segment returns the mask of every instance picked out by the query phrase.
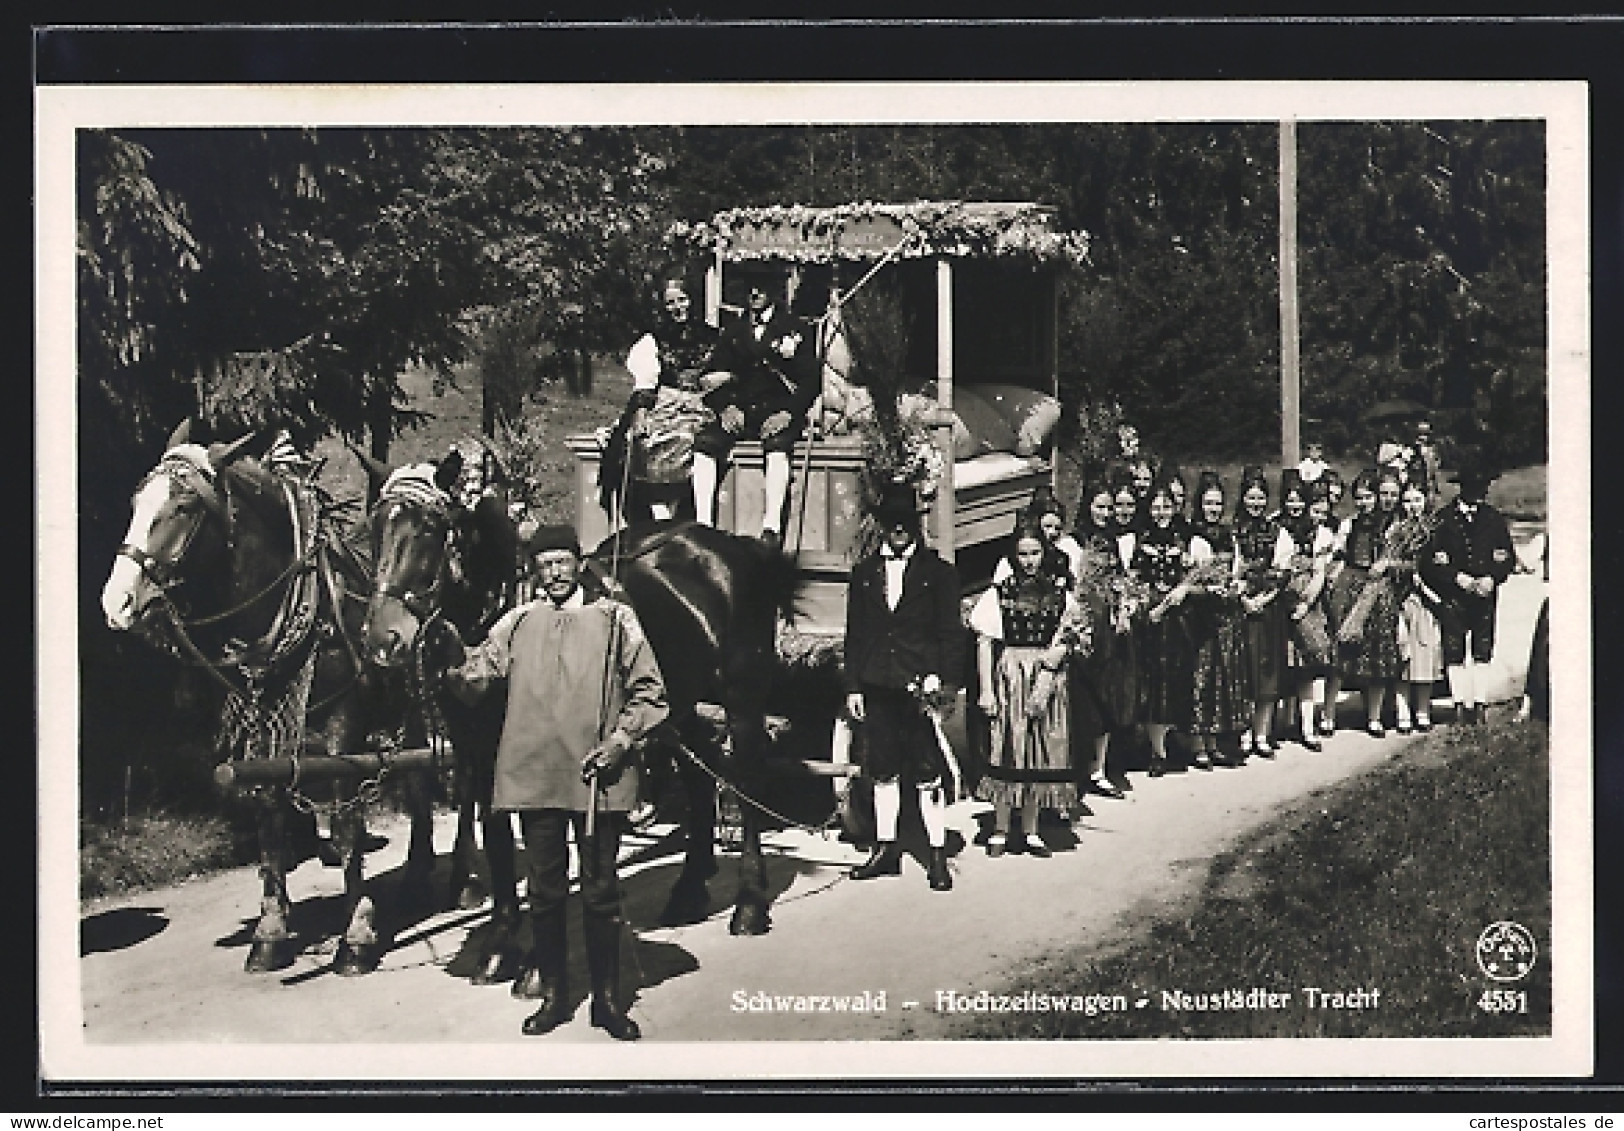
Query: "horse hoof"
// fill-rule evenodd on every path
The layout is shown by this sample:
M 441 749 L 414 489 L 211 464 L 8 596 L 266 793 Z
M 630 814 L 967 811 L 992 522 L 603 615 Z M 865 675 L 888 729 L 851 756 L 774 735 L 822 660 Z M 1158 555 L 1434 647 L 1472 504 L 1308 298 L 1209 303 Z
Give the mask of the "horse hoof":
M 339 946 L 334 958 L 333 965 L 335 972 L 342 976 L 350 977 L 370 974 L 378 968 L 382 955 L 381 948 L 376 944 L 353 944 L 343 941 Z
M 693 925 L 704 921 L 709 911 L 709 892 L 704 885 L 692 888 L 684 887 L 673 890 L 662 913 L 660 921 L 662 926 L 680 926 Z
M 740 905 L 735 907 L 730 923 L 729 930 L 732 935 L 757 936 L 767 934 L 770 928 L 770 917 L 764 907 L 748 905 Z
M 521 964 L 519 956 L 508 950 L 499 950 L 486 956 L 479 969 L 470 976 L 470 985 L 493 985 L 516 980 L 520 975 Z
M 537 1000 L 548 996 L 552 988 L 539 969 L 528 966 L 517 971 L 510 992 L 512 997 L 527 1000 Z
M 287 968 L 293 964 L 295 956 L 295 949 L 290 939 L 256 940 L 252 942 L 245 964 L 245 971 L 249 973 L 267 973 Z
M 484 885 L 471 879 L 460 887 L 455 900 L 457 908 L 464 911 L 475 910 L 483 906 L 489 897 Z

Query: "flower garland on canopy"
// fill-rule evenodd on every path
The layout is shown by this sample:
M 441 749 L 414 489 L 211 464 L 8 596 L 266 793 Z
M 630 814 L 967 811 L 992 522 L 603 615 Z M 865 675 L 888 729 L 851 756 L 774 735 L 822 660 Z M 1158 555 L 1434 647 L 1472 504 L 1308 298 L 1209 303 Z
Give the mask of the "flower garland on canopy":
M 1063 261 L 1077 266 L 1087 261 L 1089 240 L 1087 232 L 1056 232 L 1049 227 L 1052 209 L 1033 203 L 990 203 L 922 201 L 908 204 L 864 202 L 827 207 L 780 205 L 737 208 L 720 212 L 709 221 L 673 223 L 665 235 L 670 244 L 685 244 L 706 252 L 722 251 L 730 260 L 770 260 L 799 263 L 824 263 L 877 258 L 892 249 L 843 244 L 839 238 L 852 224 L 882 219 L 893 221 L 902 230 L 902 245 L 894 252 L 898 258 L 916 258 L 938 255 L 981 258 L 1022 257 L 1039 262 Z M 743 246 L 736 235 L 746 229 L 778 229 L 796 233 L 799 245 L 773 243 L 760 247 Z

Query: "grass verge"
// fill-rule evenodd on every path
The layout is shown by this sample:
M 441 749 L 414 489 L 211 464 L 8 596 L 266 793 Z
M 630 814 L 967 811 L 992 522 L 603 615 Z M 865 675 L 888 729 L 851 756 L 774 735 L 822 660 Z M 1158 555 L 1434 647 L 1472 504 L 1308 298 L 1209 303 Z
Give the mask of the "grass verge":
M 252 839 L 221 816 L 156 813 L 107 824 L 80 821 L 80 896 L 85 899 L 133 892 L 173 884 L 190 877 L 246 863 L 251 857 Z
M 1159 921 L 1111 955 L 1062 953 L 1018 974 L 991 994 L 1121 995 L 1126 1010 L 1099 1009 L 1093 1017 L 1075 1011 L 967 1012 L 960 1035 L 979 1038 L 1140 1037 L 1436 1037 L 1537 1035 L 1550 1033 L 1550 882 L 1547 730 L 1542 725 L 1505 721 L 1478 728 L 1448 728 L 1412 741 L 1396 759 L 1271 824 L 1216 859 L 1201 895 L 1183 914 Z M 1480 932 L 1499 920 L 1512 920 L 1531 931 L 1540 951 L 1531 974 L 1514 984 L 1490 981 L 1474 958 Z M 1176 994 L 1212 995 L 1255 988 L 1291 996 L 1280 1008 L 1178 1008 Z M 1380 988 L 1379 1004 L 1361 1009 L 1310 1007 L 1307 986 L 1330 992 Z M 1487 990 L 1521 991 L 1528 1012 L 1496 1010 Z

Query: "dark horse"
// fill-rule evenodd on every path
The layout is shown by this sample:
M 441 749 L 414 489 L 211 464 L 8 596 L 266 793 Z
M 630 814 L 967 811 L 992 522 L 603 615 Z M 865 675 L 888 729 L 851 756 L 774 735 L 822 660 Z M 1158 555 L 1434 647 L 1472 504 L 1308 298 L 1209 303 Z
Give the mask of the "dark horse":
M 103 611 L 111 629 L 136 632 L 205 673 L 222 699 L 220 746 L 230 759 L 299 755 L 309 717 L 328 753 L 358 753 L 378 720 L 398 715 L 384 672 L 362 662 L 357 643 L 365 608 L 350 590 L 368 585 L 363 563 L 341 550 L 342 536 L 309 485 L 271 470 L 250 454 L 263 439 L 252 434 L 230 444 L 190 444 L 184 423 L 132 498 L 132 520 L 102 593 Z M 263 899 L 245 968 L 254 972 L 288 967 L 296 955 L 286 880 L 287 802 L 331 809 L 333 841 L 345 879 L 345 926 L 333 963 L 340 974 L 363 974 L 375 969 L 385 949 L 375 925 L 376 908 L 364 884 L 364 783 L 341 777 L 332 782 L 254 791 Z M 421 898 L 433 863 L 431 794 L 419 774 L 406 774 L 406 800 L 413 819 L 404 885 L 407 898 Z
M 490 811 L 496 751 L 506 713 L 505 694 L 488 694 L 470 706 L 439 686 L 444 660 L 435 645 L 449 624 L 467 645 L 480 642 L 500 615 L 512 607 L 518 579 L 518 534 L 505 506 L 505 487 L 498 481 L 470 508 L 453 493 L 463 467 L 463 456 L 455 450 L 439 462 L 391 470 L 357 449 L 377 500 L 369 521 L 375 576 L 362 632 L 366 659 L 382 667 L 412 675 L 427 718 L 449 739 L 453 753 L 458 821 L 452 861 L 451 901 L 467 910 L 484 902 L 476 871 L 475 820 L 480 824 L 486 850 L 488 883 L 498 924 L 516 923 L 518 909 L 514 843 L 510 815 Z M 505 980 L 513 975 L 494 954 L 489 967 L 474 974 L 477 983 Z
M 634 607 L 660 663 L 672 712 L 660 737 L 683 753 L 676 759 L 687 797 L 686 857 L 661 919 L 668 924 L 699 922 L 709 911 L 708 881 L 715 872 L 716 786 L 709 772 L 686 755 L 697 750 L 710 754 L 709 765 L 747 796 L 759 796 L 768 742 L 764 711 L 776 660 L 775 639 L 778 617 L 792 615 L 799 581 L 793 562 L 757 542 L 689 522 L 669 521 L 637 528 L 607 540 L 591 555 L 583 581 L 622 596 Z M 451 520 L 450 528 L 486 532 L 480 537 L 446 536 L 435 506 L 402 499 L 377 511 L 378 578 L 367 624 L 367 648 L 375 659 L 407 656 L 440 613 L 452 620 L 451 599 L 477 575 L 493 579 L 500 564 L 514 569 L 508 536 L 491 537 L 496 511 Z M 761 816 L 747 804 L 737 900 L 730 927 L 735 934 L 761 934 L 769 928 L 765 873 L 760 851 Z M 498 926 L 516 910 L 512 864 L 496 859 L 513 848 L 505 816 L 484 822 Z M 483 806 L 488 806 L 495 738 L 486 729 L 485 742 L 473 753 Z M 727 721 L 724 741 L 699 708 L 706 703 L 721 706 Z M 501 965 L 494 957 L 482 973 L 487 980 L 498 978 Z M 491 558 L 489 571 L 476 564 L 482 548 Z M 440 697 L 448 708 L 455 697 Z

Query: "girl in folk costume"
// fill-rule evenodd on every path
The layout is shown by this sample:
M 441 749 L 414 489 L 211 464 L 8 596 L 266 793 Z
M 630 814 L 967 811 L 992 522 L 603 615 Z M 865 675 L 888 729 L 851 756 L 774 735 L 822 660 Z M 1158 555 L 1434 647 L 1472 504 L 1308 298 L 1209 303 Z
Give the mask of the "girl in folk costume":
M 1289 573 L 1293 540 L 1267 512 L 1269 500 L 1267 482 L 1260 467 L 1250 467 L 1243 473 L 1234 529 L 1242 589 L 1240 601 L 1245 620 L 1245 655 L 1254 698 L 1250 731 L 1242 734 L 1241 755 L 1253 752 L 1272 758 L 1275 750 L 1271 736 L 1275 706 L 1284 685 L 1287 660 L 1285 604 L 1278 599 Z
M 1129 568 L 1149 587 L 1148 611 L 1139 623 L 1136 642 L 1139 686 L 1139 721 L 1144 725 L 1153 751 L 1149 774 L 1161 777 L 1167 765 L 1166 739 L 1170 729 L 1189 729 L 1192 720 L 1195 653 L 1182 605 L 1191 591 L 1184 583 L 1188 562 L 1189 539 L 1172 524 L 1175 511 L 1172 495 L 1164 482 L 1153 487 L 1149 501 L 1150 527 L 1134 538 Z
M 1225 759 L 1218 746 L 1223 736 L 1244 732 L 1250 723 L 1253 695 L 1245 653 L 1246 627 L 1239 601 L 1240 587 L 1234 530 L 1222 522 L 1226 498 L 1216 471 L 1202 471 L 1195 494 L 1197 513 L 1191 525 L 1190 556 L 1195 570 L 1206 574 L 1190 600 L 1190 622 L 1196 645 L 1192 731 L 1201 745 L 1194 764 L 1204 770 Z
M 1405 566 L 1384 555 L 1385 536 L 1396 515 L 1401 489 L 1395 473 L 1373 469 L 1362 472 L 1353 485 L 1355 514 L 1343 522 L 1338 533 L 1338 548 L 1342 557 L 1342 569 L 1333 585 L 1331 599 L 1338 627 L 1339 667 L 1344 682 L 1358 682 L 1363 690 L 1367 732 L 1376 737 L 1386 736 L 1381 717 L 1389 685 L 1403 676 L 1403 665 L 1398 649 L 1399 602 L 1388 575 Z
M 1035 490 L 1031 501 L 1021 513 L 1018 525 L 1029 520 L 1038 526 L 1051 552 L 1047 555 L 1051 566 L 1057 565 L 1074 581 L 1078 575 L 1082 558 L 1082 548 L 1075 538 L 1065 532 L 1065 508 L 1048 486 L 1040 486 Z M 992 579 L 995 584 L 1012 575 L 1013 567 L 1007 555 L 996 564 Z
M 1315 720 L 1316 699 L 1328 704 L 1327 713 L 1334 715 L 1334 698 L 1326 698 L 1326 678 L 1334 664 L 1334 646 L 1325 609 L 1326 578 L 1336 544 L 1336 532 L 1328 525 L 1329 504 L 1322 482 L 1304 485 L 1298 480 L 1283 488 L 1282 528 L 1292 539 L 1293 576 L 1285 595 L 1287 624 L 1288 671 L 1297 702 L 1299 742 L 1313 753 L 1323 749 L 1318 737 L 1324 729 Z
M 1072 654 L 1086 649 L 1089 634 L 1066 573 L 1045 568 L 1049 545 L 1035 522 L 1027 521 L 1016 531 L 1011 576 L 984 591 L 968 619 L 978 638 L 979 707 L 991 722 L 988 767 L 975 795 L 995 805 L 995 830 L 986 845 L 990 857 L 1022 844 L 1028 853 L 1045 858 L 1052 853 L 1037 837 L 1039 811 L 1044 808 L 1061 809 L 1076 805 L 1077 792 L 1069 751 L 1070 694 L 1064 667 Z M 1009 846 L 1012 812 L 1020 809 L 1021 839 Z
M 1119 799 L 1124 795 L 1106 774 L 1106 759 L 1112 731 L 1132 726 L 1136 709 L 1136 660 L 1132 620 L 1137 599 L 1121 554 L 1120 536 L 1113 522 L 1113 491 L 1109 483 L 1097 483 L 1084 489 L 1076 535 L 1081 555 L 1075 594 L 1092 629 L 1092 648 L 1086 656 L 1074 657 L 1068 668 L 1071 676 L 1073 761 L 1079 771 L 1079 784 L 1093 793 Z
M 1134 534 L 1142 533 L 1149 528 L 1150 520 L 1148 511 L 1150 495 L 1156 480 L 1154 465 L 1148 456 L 1142 454 L 1128 461 L 1127 465 L 1130 487 L 1135 503 L 1135 508 L 1129 529 Z
M 1405 550 L 1404 568 L 1410 577 L 1407 593 L 1403 597 L 1398 628 L 1400 655 L 1404 670 L 1395 688 L 1396 730 L 1405 735 L 1413 728 L 1424 732 L 1431 729 L 1430 706 L 1433 683 L 1444 678 L 1441 629 L 1435 613 L 1441 600 L 1415 572 L 1434 526 L 1428 511 L 1428 489 L 1424 480 L 1415 480 L 1405 485 L 1401 497 L 1402 517 L 1390 533 L 1394 548 Z
M 1161 477 L 1169 491 L 1174 507 L 1173 525 L 1178 532 L 1186 536 L 1190 533 L 1191 516 L 1185 481 L 1182 472 L 1176 465 L 1169 463 L 1163 466 Z
M 712 371 L 718 338 L 717 330 L 695 315 L 685 283 L 671 279 L 662 290 L 662 312 L 654 329 L 642 336 L 630 349 L 625 364 L 633 378 L 634 390 L 619 424 L 612 434 L 601 475 L 605 489 L 618 488 L 620 481 L 610 460 L 631 459 L 630 471 L 653 519 L 671 518 L 692 493 L 690 488 L 695 436 L 715 415 L 702 398 L 726 377 Z
M 1139 500 L 1127 471 L 1123 469 L 1120 478 L 1113 480 L 1113 525 L 1118 539 L 1125 539 L 1139 531 Z

